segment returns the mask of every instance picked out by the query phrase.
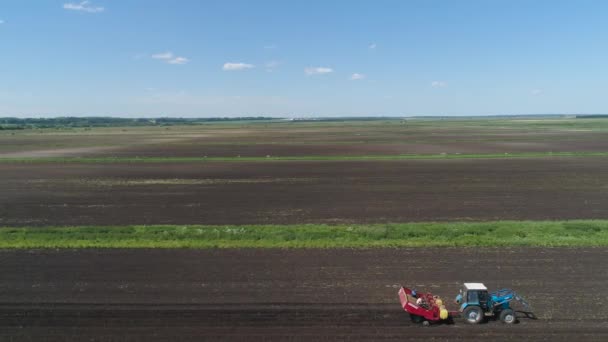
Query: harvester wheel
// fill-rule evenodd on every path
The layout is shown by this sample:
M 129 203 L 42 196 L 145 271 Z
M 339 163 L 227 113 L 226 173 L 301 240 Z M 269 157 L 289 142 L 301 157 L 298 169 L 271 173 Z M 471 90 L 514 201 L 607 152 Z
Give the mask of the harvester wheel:
M 477 324 L 481 322 L 484 316 L 483 310 L 478 306 L 467 306 L 463 312 L 463 316 L 468 323 L 473 324 Z
M 513 310 L 511 309 L 506 309 L 500 312 L 500 320 L 505 323 L 508 324 L 513 324 L 516 320 L 515 314 Z

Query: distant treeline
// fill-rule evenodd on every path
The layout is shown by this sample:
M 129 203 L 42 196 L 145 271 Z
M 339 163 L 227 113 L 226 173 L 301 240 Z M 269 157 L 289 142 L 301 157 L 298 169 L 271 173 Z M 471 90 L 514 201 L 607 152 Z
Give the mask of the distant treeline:
M 288 121 L 297 122 L 340 122 L 361 121 L 377 121 L 396 120 L 400 120 L 404 117 L 388 116 L 376 116 L 374 117 L 326 117 L 304 118 L 298 118 L 288 119 Z
M 608 118 L 608 114 L 593 114 L 591 115 L 577 115 L 576 118 L 586 119 L 603 118 Z
M 130 118 L 104 117 L 66 117 L 44 118 L 21 118 L 8 117 L 4 118 L 0 118 L 0 130 L 13 130 L 39 128 L 65 128 L 88 127 L 111 127 L 134 126 L 160 126 L 183 125 L 193 125 L 217 122 L 248 121 L 265 121 L 275 119 L 268 117 L 263 117 L 209 118 Z
M 0 118 L 0 130 L 17 130 L 43 128 L 72 128 L 105 127 L 146 126 L 197 125 L 222 122 L 262 122 L 266 121 L 299 122 L 333 122 L 366 121 L 407 120 L 413 119 L 444 120 L 515 118 L 534 118 L 545 117 L 550 118 L 563 117 L 574 117 L 564 115 L 552 115 L 506 115 L 484 116 L 416 116 L 407 117 L 389 116 L 361 117 L 309 117 L 286 119 L 260 116 L 256 117 L 226 117 L 204 118 L 172 118 L 168 117 L 156 118 L 130 118 L 108 117 L 65 117 L 43 118 L 22 118 L 8 117 Z M 581 119 L 608 118 L 608 114 L 587 114 L 573 116 Z
M 550 118 L 565 118 L 572 117 L 572 115 L 564 114 L 497 114 L 495 115 L 471 115 L 449 116 L 425 116 L 423 115 L 411 116 L 408 118 L 417 119 L 444 120 L 467 120 L 490 119 L 522 119 L 531 118 L 535 119 Z

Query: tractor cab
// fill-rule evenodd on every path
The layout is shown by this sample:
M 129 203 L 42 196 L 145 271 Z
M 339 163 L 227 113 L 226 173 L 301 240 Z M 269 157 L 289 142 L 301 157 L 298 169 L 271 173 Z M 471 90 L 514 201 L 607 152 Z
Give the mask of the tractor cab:
M 491 311 L 491 305 L 489 301 L 490 296 L 485 285 L 481 283 L 464 283 L 462 288 L 456 297 L 455 302 L 460 305 L 460 312 L 462 312 L 466 321 L 473 324 L 480 323 L 488 312 Z
M 464 283 L 464 285 L 460 292 L 456 297 L 456 303 L 461 305 L 460 311 L 464 311 L 468 305 L 473 305 L 478 306 L 487 311 L 488 306 L 489 296 L 488 290 L 484 284 L 480 283 Z

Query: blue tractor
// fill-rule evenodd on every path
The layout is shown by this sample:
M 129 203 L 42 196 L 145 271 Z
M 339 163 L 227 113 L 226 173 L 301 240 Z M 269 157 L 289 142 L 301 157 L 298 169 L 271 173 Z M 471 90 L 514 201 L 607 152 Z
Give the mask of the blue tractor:
M 507 324 L 512 324 L 516 322 L 515 312 L 511 307 L 511 302 L 515 300 L 521 303 L 525 308 L 529 308 L 528 303 L 521 297 L 511 289 L 503 289 L 490 293 L 482 283 L 464 283 L 464 287 L 460 291 L 455 300 L 460 306 L 460 311 L 467 322 L 473 324 L 477 324 L 483 321 L 486 316 L 499 318 L 503 322 Z

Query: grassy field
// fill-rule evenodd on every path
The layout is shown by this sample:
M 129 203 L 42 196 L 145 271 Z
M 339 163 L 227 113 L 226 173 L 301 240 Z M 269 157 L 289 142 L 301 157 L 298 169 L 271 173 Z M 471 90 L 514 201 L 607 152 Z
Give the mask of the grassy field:
M 502 221 L 478 223 L 457 222 L 453 223 L 423 223 L 356 225 L 288 225 L 176 226 L 105 226 L 0 228 L 0 248 L 275 248 L 367 248 L 390 247 L 430 247 L 435 246 L 452 247 L 559 246 L 591 246 L 608 247 L 608 220 L 574 220 L 570 221 Z

